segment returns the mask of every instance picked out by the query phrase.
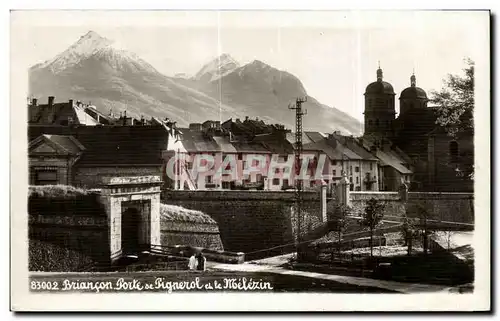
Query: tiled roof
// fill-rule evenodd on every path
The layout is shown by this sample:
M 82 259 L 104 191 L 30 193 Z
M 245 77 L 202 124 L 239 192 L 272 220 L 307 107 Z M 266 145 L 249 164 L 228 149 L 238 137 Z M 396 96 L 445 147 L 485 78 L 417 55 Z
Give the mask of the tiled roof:
M 80 144 L 75 138 L 71 136 L 59 135 L 50 135 L 44 134 L 30 141 L 27 149 L 31 152 L 34 148 L 36 154 L 39 151 L 35 149 L 42 144 L 47 144 L 54 149 L 49 152 L 52 153 L 55 151 L 60 155 L 77 155 L 84 151 L 85 147 Z
M 103 119 L 105 123 L 111 122 L 110 118 L 99 112 L 96 108 L 68 101 L 63 103 L 53 103 L 52 106 L 45 104 L 31 106 L 33 105 L 28 106 L 29 123 L 45 125 L 67 125 L 70 118 L 72 123 L 91 126 L 99 124 L 96 118 L 98 116 Z
M 43 136 L 47 139 L 51 141 L 59 146 L 71 154 L 77 154 L 85 150 L 84 146 L 81 145 L 73 136 L 53 135 L 44 134 Z
M 394 168 L 399 172 L 403 174 L 410 174 L 413 172 L 410 170 L 402 165 L 402 160 L 392 151 L 382 151 L 378 150 L 375 155 L 382 161 L 383 165 L 388 166 L 390 166 Z
M 42 124 L 61 124 L 61 122 L 67 121 L 69 116 L 75 121 L 77 121 L 78 117 L 69 102 L 65 102 L 63 103 L 55 103 L 51 106 L 47 105 L 48 104 L 43 105 L 29 106 L 28 109 L 29 122 L 33 123 Z
M 282 129 L 275 129 L 275 133 L 270 133 L 260 134 L 255 136 L 252 141 L 262 144 L 266 149 L 272 153 L 285 154 L 290 154 L 294 152 L 294 146 L 286 138 L 286 132 Z
M 204 134 L 204 132 L 191 130 L 187 128 L 180 128 L 182 134 L 180 138 L 185 149 L 188 153 L 211 152 L 220 152 L 221 148 L 211 136 Z
M 232 145 L 227 136 L 214 136 L 213 138 L 216 144 L 220 147 L 220 151 L 224 153 L 236 153 L 237 151 L 237 149 Z
M 331 138 L 336 139 L 340 144 L 345 146 L 359 157 L 359 159 L 369 160 L 373 160 L 374 161 L 378 159 L 366 149 L 356 138 L 347 136 L 344 136 L 333 133 L 332 135 L 331 133 Z
M 95 125 L 100 124 L 94 118 L 87 113 L 85 111 L 83 108 L 76 106 L 73 107 L 77 119 L 74 121 L 77 121 L 78 124 L 87 125 Z
M 375 155 L 381 162 L 381 166 L 390 166 L 394 168 L 399 172 L 403 174 L 410 174 L 413 172 L 402 164 L 405 163 L 405 158 L 397 153 L 399 152 L 394 150 L 387 146 L 384 150 L 377 148 Z M 373 137 L 365 136 L 363 139 L 363 144 L 365 148 L 370 148 L 375 142 Z
M 43 134 L 72 136 L 86 148 L 77 164 L 79 166 L 108 166 L 135 165 L 160 166 L 163 162 L 162 155 L 162 151 L 166 150 L 168 141 L 168 132 L 161 126 L 53 126 L 29 126 L 28 131 L 28 136 L 32 140 Z
M 220 136 L 209 134 L 205 134 L 203 131 L 191 130 L 187 128 L 181 128 L 182 135 L 181 136 L 181 141 L 184 148 L 188 153 L 218 152 L 231 153 L 269 153 L 271 152 L 267 149 L 259 142 L 248 141 L 244 140 L 231 142 L 228 135 Z
M 238 153 L 249 153 L 262 154 L 266 154 L 271 153 L 270 151 L 261 144 L 256 142 L 235 142 L 231 144 L 234 146 Z
M 325 153 L 329 158 L 333 160 L 344 159 L 351 159 L 355 160 L 363 158 L 347 147 L 340 144 L 332 143 L 328 141 L 328 138 L 324 137 L 324 135 L 318 132 L 304 132 L 302 138 L 304 151 L 319 151 Z M 288 133 L 287 138 L 290 143 L 295 144 L 295 133 Z

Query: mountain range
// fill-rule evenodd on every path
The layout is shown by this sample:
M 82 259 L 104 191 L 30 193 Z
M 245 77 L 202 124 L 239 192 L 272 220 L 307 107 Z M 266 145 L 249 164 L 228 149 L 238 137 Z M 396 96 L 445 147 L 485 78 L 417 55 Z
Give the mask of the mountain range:
M 147 62 L 131 52 L 121 49 L 120 45 L 90 30 L 70 47 L 52 59 L 33 66 L 29 69 L 29 95 L 40 99 L 44 97 L 55 96 L 57 101 L 72 99 L 90 102 L 107 115 L 111 110 L 116 113 L 126 110 L 128 114 L 138 118 L 142 116 L 168 117 L 181 126 L 186 126 L 190 123 L 208 120 L 219 120 L 224 121 L 230 118 L 258 118 L 270 123 L 279 123 L 295 130 L 295 113 L 287 107 L 298 97 L 308 96 L 307 102 L 302 105 L 308 112 L 304 119 L 303 128 L 307 130 L 330 132 L 338 130 L 344 133 L 357 135 L 361 133 L 362 125 L 357 119 L 333 107 L 326 106 L 307 94 L 306 90 L 299 79 L 286 71 L 279 70 L 259 60 L 255 60 L 247 64 L 241 65 L 228 54 L 223 54 L 205 65 L 192 77 L 182 74 L 171 77 L 164 75 Z

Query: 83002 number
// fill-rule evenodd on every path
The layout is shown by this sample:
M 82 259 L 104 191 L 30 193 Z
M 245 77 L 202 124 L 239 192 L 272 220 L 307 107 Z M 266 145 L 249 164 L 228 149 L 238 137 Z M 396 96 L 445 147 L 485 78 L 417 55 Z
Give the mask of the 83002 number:
M 59 290 L 59 286 L 58 282 L 52 281 L 31 281 L 30 284 L 30 289 L 33 290 Z

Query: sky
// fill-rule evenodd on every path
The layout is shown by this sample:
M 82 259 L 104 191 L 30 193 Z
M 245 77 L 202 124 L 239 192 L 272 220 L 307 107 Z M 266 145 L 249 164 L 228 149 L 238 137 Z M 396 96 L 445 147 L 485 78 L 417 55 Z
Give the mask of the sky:
M 379 12 L 375 11 L 267 12 L 198 11 L 98 12 L 73 11 L 64 12 L 28 12 L 12 19 L 21 26 L 16 36 L 28 46 L 26 61 L 30 66 L 52 58 L 63 51 L 90 30 L 117 42 L 122 47 L 134 52 L 167 76 L 181 73 L 194 74 L 206 63 L 223 53 L 229 54 L 242 65 L 257 59 L 279 69 L 288 71 L 299 78 L 310 95 L 326 105 L 333 106 L 361 120 L 364 106 L 363 92 L 368 84 L 376 80 L 376 72 L 379 62 L 384 74 L 384 80 L 392 83 L 398 99 L 401 91 L 410 85 L 410 76 L 415 72 L 417 85 L 429 93 L 440 89 L 447 74 L 460 74 L 465 66 L 463 58 L 480 59 L 485 50 L 489 52 L 488 14 L 484 12 L 424 11 L 399 11 Z

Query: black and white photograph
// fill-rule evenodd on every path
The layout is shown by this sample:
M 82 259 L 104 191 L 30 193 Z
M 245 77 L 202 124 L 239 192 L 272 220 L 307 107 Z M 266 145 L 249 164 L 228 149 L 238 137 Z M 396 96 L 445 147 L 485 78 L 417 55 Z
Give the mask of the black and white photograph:
M 228 10 L 86 11 L 15 10 L 10 13 L 11 35 L 11 127 L 11 247 L 12 311 L 68 311 L 72 310 L 239 311 L 485 311 L 490 309 L 490 11 L 444 10 L 370 11 L 232 11 Z

